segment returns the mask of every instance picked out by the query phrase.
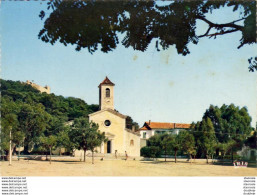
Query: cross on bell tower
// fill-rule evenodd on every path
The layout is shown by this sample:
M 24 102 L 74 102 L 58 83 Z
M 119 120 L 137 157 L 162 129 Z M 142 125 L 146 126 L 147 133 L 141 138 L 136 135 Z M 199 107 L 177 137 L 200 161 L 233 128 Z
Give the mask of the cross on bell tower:
M 98 87 L 99 87 L 99 104 L 100 110 L 106 109 L 110 109 L 114 110 L 114 88 L 115 84 L 110 81 L 106 75 L 106 78 L 102 81 Z

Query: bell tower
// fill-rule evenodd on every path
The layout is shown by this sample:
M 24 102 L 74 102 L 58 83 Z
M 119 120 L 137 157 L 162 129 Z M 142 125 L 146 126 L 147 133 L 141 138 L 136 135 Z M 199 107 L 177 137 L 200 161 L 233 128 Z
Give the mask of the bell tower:
M 108 78 L 107 76 L 100 84 L 98 87 L 99 89 L 99 104 L 100 110 L 106 109 L 110 109 L 114 110 L 114 86 L 115 84 L 111 82 Z

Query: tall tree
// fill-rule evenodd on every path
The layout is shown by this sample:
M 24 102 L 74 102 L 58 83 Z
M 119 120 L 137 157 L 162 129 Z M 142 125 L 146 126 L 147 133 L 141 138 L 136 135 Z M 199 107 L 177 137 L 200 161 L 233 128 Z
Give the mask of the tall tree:
M 251 148 L 252 149 L 257 149 L 257 131 L 255 131 L 257 130 L 253 131 L 252 135 L 245 140 L 245 145 Z
M 234 105 L 235 104 L 231 104 L 229 105 L 224 105 L 220 108 L 222 113 L 222 117 L 225 121 L 224 127 L 226 130 L 225 134 L 226 133 L 228 134 L 230 138 L 235 139 L 246 139 L 246 137 L 248 137 L 253 129 L 251 126 L 251 117 L 249 116 L 247 108 L 245 107 L 240 108 Z
M 101 145 L 103 142 L 107 142 L 108 140 L 105 136 L 105 132 L 101 132 L 98 130 L 98 126 L 94 124 L 92 124 L 91 129 L 88 131 L 90 131 L 89 136 L 87 139 L 88 139 L 88 148 L 92 153 L 92 164 L 94 164 L 94 156 L 95 148 L 101 146 Z
M 174 150 L 175 164 L 177 161 L 177 153 L 181 148 L 182 147 L 181 140 L 180 133 L 180 135 L 172 135 L 172 141 L 171 145 L 173 152 Z
M 160 136 L 162 136 L 157 134 L 155 135 L 150 137 L 147 141 L 147 146 L 153 146 L 160 147 Z
M 207 118 L 202 120 L 200 127 L 200 131 L 199 132 L 201 133 L 199 141 L 200 141 L 200 144 L 199 144 L 202 149 L 203 150 L 206 157 L 207 163 L 208 163 L 209 156 L 213 154 L 216 148 L 215 148 L 217 143 L 214 128 L 211 119 L 207 117 Z
M 207 120 L 208 117 L 212 121 L 216 136 L 219 143 L 217 149 L 224 151 L 224 150 L 220 148 L 230 148 L 226 151 L 230 151 L 232 160 L 233 162 L 233 156 L 234 152 L 241 149 L 243 145 L 245 140 L 250 136 L 250 133 L 254 130 L 251 126 L 251 118 L 248 113 L 246 106 L 241 108 L 233 104 L 227 105 L 223 104 L 220 108 L 216 106 L 211 105 L 206 111 L 203 116 L 203 120 Z M 195 136 L 198 141 L 201 134 L 197 133 L 201 128 L 199 122 L 193 126 L 194 131 L 196 131 Z
M 65 126 L 62 131 L 61 131 L 57 134 L 58 142 L 58 147 L 63 148 L 65 148 L 66 151 L 70 152 L 70 153 L 72 156 L 76 147 L 75 144 L 77 143 L 73 143 L 70 136 L 68 135 L 70 135 L 72 130 L 70 126 L 69 125 L 65 125 Z
M 232 163 L 234 160 L 234 152 L 241 149 L 243 145 L 246 138 L 250 136 L 250 134 L 253 129 L 251 126 L 251 118 L 249 115 L 246 107 L 239 108 L 233 104 L 229 105 L 224 105 L 220 108 L 222 113 L 222 117 L 225 121 L 224 123 L 224 127 L 227 131 L 225 133 L 229 136 L 229 140 L 234 140 L 234 144 L 231 149 L 231 157 Z
M 2 99 L 1 97 L 1 109 L 0 107 L 1 113 L 1 147 L 2 151 L 1 151 L 3 154 L 6 153 L 10 155 L 10 151 L 13 152 L 14 148 L 22 143 L 25 137 L 24 133 L 19 129 L 19 123 L 17 113 L 19 113 L 20 109 L 20 104 L 21 103 L 12 101 L 11 99 L 7 97 L 3 97 Z M 11 142 L 11 148 L 9 148 L 10 146 L 10 140 Z
M 101 145 L 102 142 L 106 140 L 104 133 L 100 133 L 99 129 L 98 131 L 98 126 L 96 123 L 90 122 L 89 122 L 87 118 L 77 118 L 79 119 L 75 119 L 73 124 L 72 127 L 72 131 L 70 131 L 70 136 L 71 140 L 75 145 L 76 148 L 80 150 L 81 148 L 84 152 L 84 163 L 86 160 L 86 151 L 90 150 L 94 152 L 94 148 L 100 145 Z
M 166 163 L 167 153 L 171 151 L 173 144 L 173 137 L 169 134 L 164 134 L 160 136 L 160 144 L 161 148 L 164 152 L 165 156 L 165 161 Z
M 57 146 L 57 137 L 55 135 L 51 135 L 47 137 L 45 136 L 40 137 L 39 140 L 43 147 L 45 147 L 45 149 L 49 150 L 50 157 L 50 161 L 49 161 L 51 165 L 51 163 L 52 151 L 55 146 Z
M 126 121 L 126 128 L 131 129 L 133 128 L 134 125 L 135 130 L 138 130 L 139 128 L 139 124 L 133 120 L 130 116 L 127 116 Z
M 7 152 L 8 150 L 9 158 L 11 161 L 11 157 L 14 146 L 15 146 L 13 138 L 15 136 L 17 124 L 18 123 L 17 118 L 18 117 L 14 114 L 8 114 L 3 118 L 2 125 L 5 136 L 2 141 L 5 143 L 1 144 L 2 145 Z
M 210 106 L 205 112 L 203 116 L 203 119 L 205 119 L 209 118 L 211 121 L 213 125 L 214 129 L 216 133 L 216 136 L 219 142 L 223 143 L 228 141 L 229 139 L 229 135 L 227 134 L 227 130 L 225 126 L 226 121 L 222 118 L 222 111 L 219 107 L 211 105 Z
M 46 129 L 48 125 L 48 122 L 52 116 L 45 111 L 43 106 L 39 104 L 30 104 L 22 103 L 21 108 L 19 114 L 18 112 L 19 127 L 24 134 L 25 134 L 24 147 L 24 152 L 28 154 L 29 148 L 33 148 L 33 147 L 35 143 L 35 139 L 42 135 L 42 134 Z
M 218 142 L 217 147 L 221 153 L 222 159 L 224 159 L 225 155 L 232 149 L 235 144 L 235 141 L 233 140 L 231 140 L 225 143 L 219 143 Z
M 193 152 L 194 154 L 195 152 L 195 140 L 193 134 L 189 133 L 191 132 L 186 131 L 182 131 L 178 134 L 178 138 L 180 145 L 181 149 L 186 152 L 189 156 L 190 162 L 191 162 Z

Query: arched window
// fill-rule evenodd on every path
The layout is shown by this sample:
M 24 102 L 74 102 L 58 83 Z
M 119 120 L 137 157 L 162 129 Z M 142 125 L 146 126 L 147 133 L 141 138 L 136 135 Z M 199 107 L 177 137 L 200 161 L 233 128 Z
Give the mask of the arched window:
M 106 88 L 106 97 L 110 97 L 110 89 L 108 88 Z
M 134 146 L 134 140 L 130 140 L 130 146 Z

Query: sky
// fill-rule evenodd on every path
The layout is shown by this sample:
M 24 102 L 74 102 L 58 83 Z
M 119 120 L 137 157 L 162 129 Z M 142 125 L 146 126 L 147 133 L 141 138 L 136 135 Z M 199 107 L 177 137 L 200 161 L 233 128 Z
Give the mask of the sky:
M 241 36 L 240 32 L 233 33 L 218 37 L 214 39 L 202 38 L 197 45 L 189 44 L 190 54 L 186 56 L 178 55 L 173 45 L 168 50 L 157 52 L 152 44 L 146 52 L 135 51 L 131 48 L 124 48 L 121 44 L 112 52 L 106 54 L 98 51 L 92 55 L 88 53 L 86 49 L 76 52 L 73 46 L 67 46 L 57 43 L 53 46 L 38 39 L 37 35 L 44 25 L 38 16 L 41 10 L 46 8 L 46 2 L 38 1 L 2 1 L 0 11 L 1 73 L 1 79 L 20 81 L 32 80 L 41 86 L 50 85 L 52 94 L 76 97 L 84 100 L 89 104 L 98 104 L 98 86 L 106 76 L 115 83 L 114 100 L 115 108 L 121 113 L 130 116 L 142 126 L 145 121 L 187 123 L 199 121 L 207 108 L 211 105 L 234 104 L 240 107 L 246 106 L 252 119 L 252 126 L 255 126 L 257 115 L 257 90 L 256 86 L 257 74 L 248 72 L 248 58 L 256 56 L 257 50 L 257 45 L 246 45 L 237 50 Z M 221 22 L 228 22 L 239 18 L 239 13 L 231 11 L 231 8 L 222 8 L 206 16 L 210 21 Z M 197 34 L 203 34 L 207 28 L 206 24 L 202 22 L 197 22 Z

